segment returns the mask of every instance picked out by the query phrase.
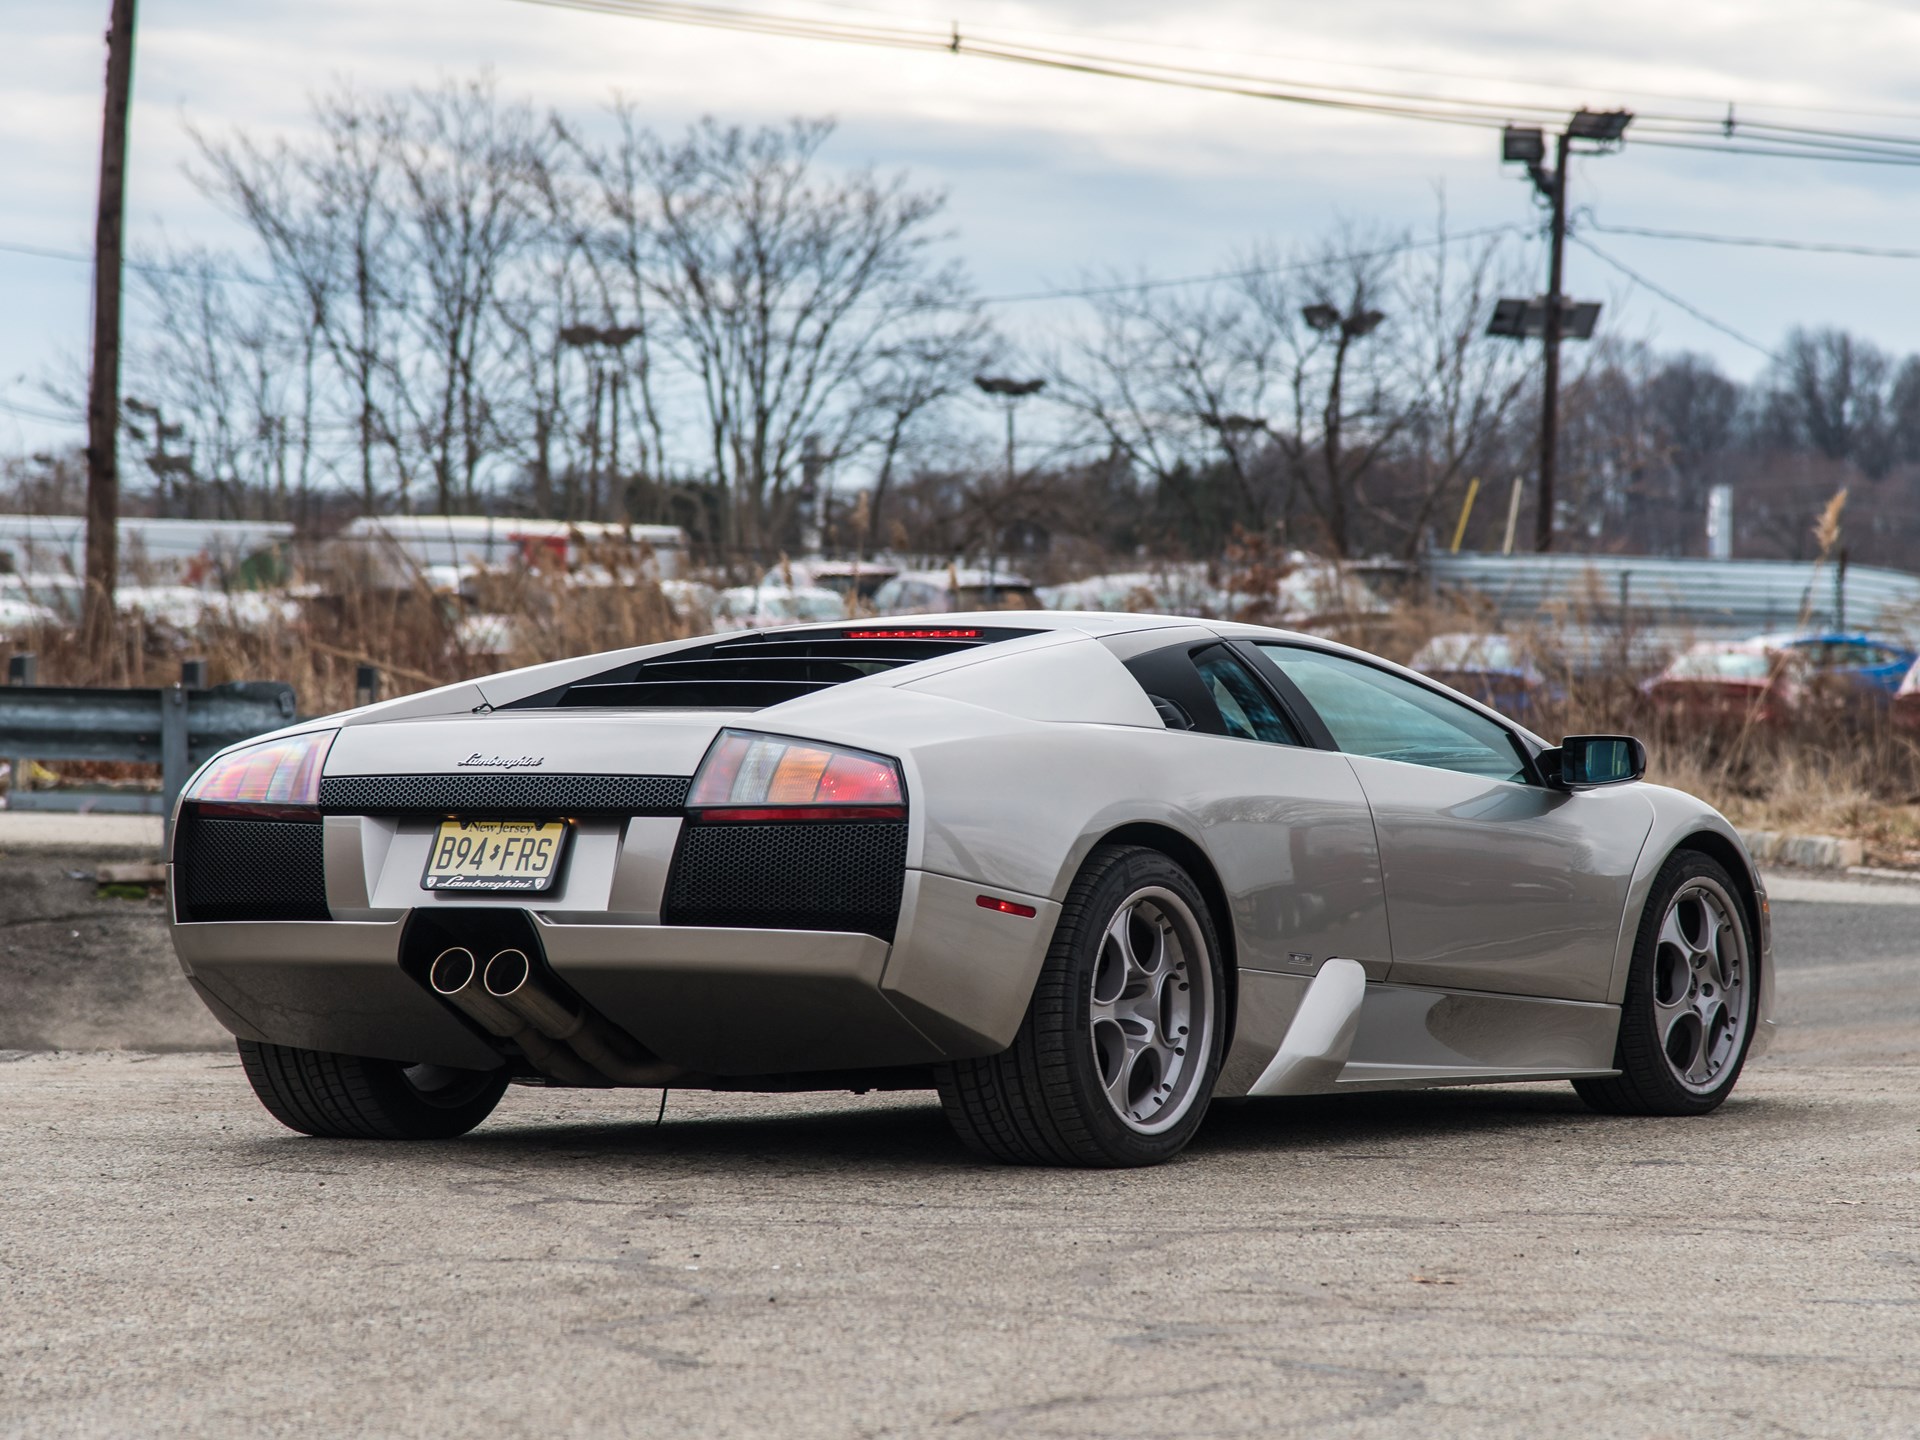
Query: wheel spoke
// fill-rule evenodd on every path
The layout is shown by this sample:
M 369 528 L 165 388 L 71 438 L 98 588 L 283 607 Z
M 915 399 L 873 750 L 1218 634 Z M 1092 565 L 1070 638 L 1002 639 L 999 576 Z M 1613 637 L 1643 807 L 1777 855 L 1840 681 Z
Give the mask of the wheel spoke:
M 1691 955 L 1696 948 L 1683 929 L 1680 918 L 1678 901 L 1670 908 L 1661 927 L 1657 940 L 1659 945 L 1669 945 L 1677 949 L 1683 954 Z

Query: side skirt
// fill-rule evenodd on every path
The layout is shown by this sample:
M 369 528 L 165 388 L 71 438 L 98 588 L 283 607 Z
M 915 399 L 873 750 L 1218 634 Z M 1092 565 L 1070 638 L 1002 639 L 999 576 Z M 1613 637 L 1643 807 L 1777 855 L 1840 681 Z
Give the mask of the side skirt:
M 1355 962 L 1331 960 L 1308 982 L 1290 976 L 1293 1004 L 1242 1013 L 1242 1025 L 1266 1019 L 1267 1034 L 1236 1036 L 1239 1076 L 1225 1075 L 1222 1093 L 1257 1095 L 1317 1094 L 1458 1084 L 1540 1081 L 1611 1075 L 1619 1008 L 1605 1004 L 1363 981 Z

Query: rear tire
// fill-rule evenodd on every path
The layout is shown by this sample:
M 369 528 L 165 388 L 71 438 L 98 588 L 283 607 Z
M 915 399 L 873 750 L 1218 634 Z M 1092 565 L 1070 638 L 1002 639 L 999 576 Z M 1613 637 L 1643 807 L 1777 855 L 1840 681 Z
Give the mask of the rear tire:
M 1759 986 L 1758 957 L 1750 922 L 1732 878 L 1721 864 L 1697 852 L 1680 851 L 1670 858 L 1655 879 L 1639 927 L 1623 1003 L 1614 1063 L 1619 1076 L 1572 1081 L 1581 1098 L 1596 1111 L 1624 1115 L 1692 1116 L 1709 1113 L 1724 1101 L 1739 1077 L 1756 1024 Z
M 290 1129 L 323 1138 L 402 1140 L 450 1139 L 472 1130 L 494 1110 L 508 1083 L 507 1068 L 481 1072 L 324 1052 L 242 1039 L 236 1043 L 247 1078 L 267 1111 Z
M 1225 992 L 1220 947 L 1204 899 L 1189 875 L 1167 856 L 1142 847 L 1102 846 L 1093 853 L 1069 892 L 1025 1019 L 1011 1047 L 999 1055 L 941 1066 L 936 1075 L 943 1108 L 958 1135 L 975 1153 L 1004 1163 L 1096 1167 L 1143 1166 L 1167 1161 L 1186 1147 L 1204 1118 L 1225 1049 Z

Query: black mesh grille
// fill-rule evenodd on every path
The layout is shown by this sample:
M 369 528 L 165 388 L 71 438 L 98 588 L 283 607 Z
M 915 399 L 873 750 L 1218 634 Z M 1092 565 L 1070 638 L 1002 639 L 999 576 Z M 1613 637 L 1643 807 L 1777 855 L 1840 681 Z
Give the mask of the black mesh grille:
M 317 823 L 211 818 L 183 814 L 175 847 L 176 879 L 182 921 L 329 920 L 325 891 L 322 826 Z
M 549 814 L 615 813 L 623 815 L 676 814 L 683 808 L 691 782 L 689 777 L 670 776 L 508 773 L 504 774 L 322 776 L 319 789 L 320 809 L 335 813 L 363 814 L 405 812 L 483 812 L 494 815 L 527 812 Z
M 667 925 L 848 931 L 870 933 L 891 941 L 896 926 L 904 880 L 907 840 L 906 821 L 812 821 L 763 824 L 744 823 L 692 824 L 684 826 L 664 901 L 662 919 Z

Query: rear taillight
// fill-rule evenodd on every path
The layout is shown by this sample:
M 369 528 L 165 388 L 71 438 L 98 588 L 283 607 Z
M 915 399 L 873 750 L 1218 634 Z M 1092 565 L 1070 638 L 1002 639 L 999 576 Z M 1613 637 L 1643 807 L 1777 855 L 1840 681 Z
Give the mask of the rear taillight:
M 328 730 L 301 734 L 240 749 L 210 761 L 190 783 L 184 796 L 187 801 L 222 806 L 316 807 L 321 770 L 336 731 Z
M 687 804 L 689 818 L 705 822 L 903 819 L 906 813 L 904 790 L 896 760 L 851 748 L 725 729 L 711 746 L 694 779 Z

